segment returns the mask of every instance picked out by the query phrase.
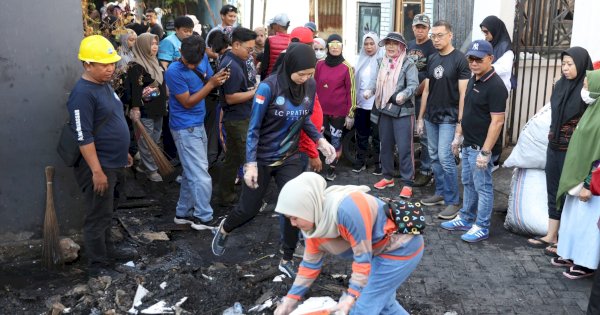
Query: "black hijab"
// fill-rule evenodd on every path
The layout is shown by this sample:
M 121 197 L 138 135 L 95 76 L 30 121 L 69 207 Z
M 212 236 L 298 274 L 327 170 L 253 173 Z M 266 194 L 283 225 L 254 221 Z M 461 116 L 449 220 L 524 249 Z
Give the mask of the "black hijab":
M 310 80 L 307 80 L 304 84 L 298 85 L 291 79 L 291 75 L 296 72 L 308 69 L 315 68 L 316 64 L 316 59 L 313 48 L 307 44 L 299 43 L 291 43 L 287 49 L 282 63 L 277 72 L 277 80 L 279 85 L 283 90 L 287 97 L 294 105 L 300 105 L 306 95 L 305 91 Z
M 577 72 L 576 78 L 572 79 L 567 79 L 563 74 L 555 85 L 551 98 L 552 117 L 550 130 L 554 135 L 554 140 L 558 139 L 561 127 L 567 122 L 572 119 L 583 114 L 587 107 L 586 103 L 582 101 L 580 94 L 586 73 L 586 70 L 592 70 L 593 68 L 591 59 L 586 49 L 579 47 L 572 47 L 561 53 L 561 60 L 565 55 L 569 56 L 573 59 Z
M 333 67 L 334 67 L 340 64 L 345 60 L 343 56 L 343 53 L 338 56 L 334 56 L 329 53 L 329 43 L 330 43 L 334 41 L 338 41 L 341 43 L 343 42 L 341 36 L 337 34 L 333 34 L 328 37 L 328 38 L 326 42 L 327 46 L 327 57 L 325 58 L 325 62 L 328 66 Z
M 491 42 L 490 42 L 493 48 L 494 61 L 496 61 L 507 51 L 512 49 L 512 43 L 509 34 L 503 21 L 497 17 L 492 15 L 487 17 L 481 22 L 480 27 L 486 27 L 493 37 Z

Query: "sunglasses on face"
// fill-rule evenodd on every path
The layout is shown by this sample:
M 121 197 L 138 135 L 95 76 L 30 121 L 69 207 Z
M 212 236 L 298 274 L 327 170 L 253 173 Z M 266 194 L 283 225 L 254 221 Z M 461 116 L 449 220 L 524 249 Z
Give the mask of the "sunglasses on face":
M 328 43 L 328 47 L 333 48 L 338 48 L 342 47 L 342 43 L 338 42 L 330 42 L 332 43 Z
M 484 60 L 483 58 L 469 57 L 468 56 L 467 60 L 469 64 L 474 62 L 478 64 L 481 64 Z

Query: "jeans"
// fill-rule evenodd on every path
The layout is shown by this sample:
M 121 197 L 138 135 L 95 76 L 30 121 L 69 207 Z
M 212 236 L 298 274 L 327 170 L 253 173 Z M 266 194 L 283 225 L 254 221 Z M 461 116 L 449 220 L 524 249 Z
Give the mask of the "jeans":
M 490 218 L 492 213 L 494 197 L 492 175 L 491 170 L 493 166 L 494 156 L 490 157 L 490 161 L 485 169 L 478 168 L 476 164 L 476 159 L 480 152 L 470 147 L 466 147 L 462 149 L 462 181 L 464 189 L 463 192 L 463 205 L 460 211 L 460 217 L 469 222 L 473 222 L 477 225 L 484 228 L 488 228 L 490 224 Z
M 394 254 L 399 256 L 391 258 L 381 255 L 373 257 L 371 263 L 371 270 L 367 284 L 363 289 L 360 295 L 350 313 L 352 315 L 373 314 L 390 315 L 409 314 L 399 303 L 396 299 L 396 291 L 407 279 L 416 268 L 422 258 L 423 252 L 423 239 L 421 235 L 415 236 L 403 247 L 394 251 Z
M 210 221 L 213 217 L 213 210 L 210 205 L 212 186 L 211 178 L 208 172 L 207 147 L 207 137 L 203 126 L 197 126 L 179 130 L 171 130 L 183 169 L 179 200 L 176 207 L 176 215 L 182 217 L 189 217 L 193 208 L 193 216 L 203 221 Z
M 163 116 L 151 118 L 141 118 L 140 120 L 144 127 L 146 131 L 151 137 L 153 141 L 157 144 L 159 143 L 162 131 L 163 121 Z M 140 136 L 138 140 L 138 146 L 140 154 L 141 160 L 146 170 L 150 172 L 154 172 L 158 170 L 158 166 L 157 166 L 147 145 L 145 140 Z
M 431 160 L 428 149 L 427 129 L 423 127 L 423 134 L 419 138 L 421 148 L 420 155 L 420 161 L 421 163 L 420 168 L 420 172 L 424 175 L 431 175 Z M 420 110 L 421 102 L 421 97 L 415 97 L 415 115 L 418 116 Z
M 302 162 L 299 156 L 292 156 L 284 161 L 282 165 L 274 166 L 258 165 L 258 188 L 252 189 L 243 183 L 240 199 L 236 206 L 227 218 L 222 228 L 228 233 L 252 220 L 258 213 L 262 204 L 272 177 L 274 177 L 278 188 L 280 189 L 290 180 L 302 173 Z M 299 229 L 292 226 L 289 219 L 285 217 L 284 221 L 280 221 L 283 241 L 282 248 L 284 253 L 282 258 L 286 260 L 291 260 L 298 241 Z
M 394 146 L 396 146 L 399 160 L 400 176 L 403 184 L 409 187 L 413 187 L 414 171 L 414 150 L 412 138 L 414 127 L 414 115 L 395 118 L 381 114 L 379 121 L 379 134 L 381 142 L 381 148 L 380 157 L 384 179 L 393 179 L 394 167 Z
M 226 204 L 235 202 L 236 196 L 234 184 L 238 169 L 244 163 L 246 155 L 246 143 L 249 121 L 248 119 L 244 120 L 227 121 L 223 123 L 226 133 L 226 146 L 225 159 L 221 169 L 219 184 L 219 201 Z
M 435 180 L 435 195 L 443 196 L 444 200 L 447 205 L 455 205 L 459 204 L 459 190 L 457 172 L 457 168 L 451 146 L 454 136 L 456 125 L 447 123 L 437 124 L 425 120 L 424 123 L 428 133 L 428 148 Z
M 114 211 L 117 201 L 119 184 L 124 182 L 124 168 L 114 169 L 102 169 L 108 180 L 108 186 L 103 195 L 96 194 L 93 189 L 92 172 L 83 159 L 78 166 L 74 168 L 75 178 L 83 194 L 85 207 L 85 216 L 83 228 L 83 234 L 85 253 L 87 257 L 88 265 L 92 266 L 97 265 L 105 265 L 109 263 L 108 254 L 114 247 L 111 237 L 110 229 Z

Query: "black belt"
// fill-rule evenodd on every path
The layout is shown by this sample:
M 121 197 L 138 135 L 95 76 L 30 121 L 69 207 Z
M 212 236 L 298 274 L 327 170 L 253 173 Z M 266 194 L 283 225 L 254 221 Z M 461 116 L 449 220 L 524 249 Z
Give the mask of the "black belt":
M 482 147 L 472 144 L 474 145 L 469 145 L 468 147 L 475 150 L 480 151 L 481 151 Z

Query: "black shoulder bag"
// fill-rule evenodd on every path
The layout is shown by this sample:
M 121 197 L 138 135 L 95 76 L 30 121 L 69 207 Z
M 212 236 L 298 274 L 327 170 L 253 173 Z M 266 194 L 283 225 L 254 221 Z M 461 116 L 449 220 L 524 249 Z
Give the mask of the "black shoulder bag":
M 64 162 L 66 166 L 70 167 L 74 167 L 79 165 L 80 160 L 82 157 L 79 147 L 79 143 L 74 136 L 69 121 L 67 121 L 63 126 L 61 130 L 57 147 L 57 151 L 60 156 Z M 94 128 L 93 135 L 96 135 L 100 129 L 109 119 L 112 114 L 109 114 L 98 126 Z

